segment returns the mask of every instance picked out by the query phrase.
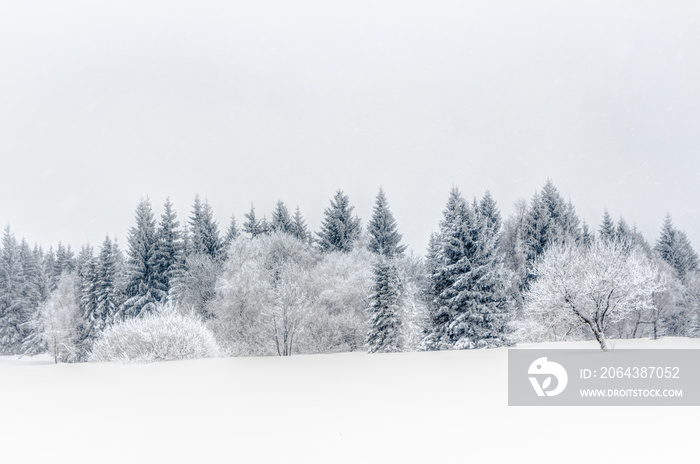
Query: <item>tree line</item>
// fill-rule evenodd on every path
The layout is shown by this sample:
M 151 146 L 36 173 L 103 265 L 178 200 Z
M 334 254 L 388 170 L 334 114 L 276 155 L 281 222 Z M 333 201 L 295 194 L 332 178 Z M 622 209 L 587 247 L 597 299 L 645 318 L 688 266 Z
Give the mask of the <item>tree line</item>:
M 469 202 L 456 187 L 449 194 L 443 215 L 423 257 L 407 250 L 384 192 L 380 188 L 371 217 L 364 230 L 347 195 L 340 190 L 331 198 L 318 231 L 311 233 L 298 207 L 293 213 L 279 200 L 270 217 L 258 217 L 252 204 L 240 226 L 233 215 L 222 234 L 209 204 L 197 196 L 183 225 L 169 199 L 158 219 L 148 198 L 137 205 L 124 250 L 108 235 L 97 250 L 86 244 L 76 253 L 66 244 L 47 251 L 16 239 L 9 226 L 5 228 L 0 249 L 0 353 L 30 355 L 50 351 L 57 361 L 85 361 L 107 329 L 131 320 L 159 314 L 166 306 L 205 325 L 225 353 L 234 355 L 312 353 L 366 349 L 370 352 L 483 348 L 508 346 L 522 339 L 531 341 L 594 338 L 604 347 L 606 337 L 696 336 L 699 324 L 700 285 L 698 257 L 686 235 L 667 216 L 653 246 L 621 217 L 616 223 L 606 210 L 596 232 L 580 220 L 572 203 L 565 200 L 550 180 L 528 202 L 518 201 L 514 213 L 504 221 L 490 192 Z M 606 301 L 607 308 L 598 308 L 589 301 Z M 131 324 L 135 327 L 154 327 L 158 324 Z M 607 301 L 601 297 L 614 285 Z

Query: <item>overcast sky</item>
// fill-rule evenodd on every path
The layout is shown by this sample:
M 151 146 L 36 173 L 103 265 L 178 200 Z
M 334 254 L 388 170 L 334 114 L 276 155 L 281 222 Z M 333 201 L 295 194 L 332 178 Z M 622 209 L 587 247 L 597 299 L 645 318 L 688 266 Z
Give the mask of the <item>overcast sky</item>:
M 369 219 L 375 194 L 383 186 L 406 241 L 422 254 L 431 231 L 436 229 L 450 188 L 456 184 L 468 198 L 490 189 L 506 217 L 519 197 L 528 199 L 550 178 L 583 218 L 597 228 L 604 209 L 635 224 L 653 241 L 667 212 L 700 248 L 700 2 L 496 2 L 366 2 L 246 1 L 237 2 L 111 1 L 0 1 L 0 223 L 11 225 L 16 235 L 41 244 L 101 242 L 106 233 L 117 235 L 123 247 L 139 197 L 150 196 L 159 215 L 167 195 L 171 197 L 183 221 L 197 192 L 208 199 L 223 230 L 233 212 L 241 223 L 252 201 L 268 217 L 277 199 L 300 208 L 315 231 L 335 189 L 345 189 L 364 223 Z

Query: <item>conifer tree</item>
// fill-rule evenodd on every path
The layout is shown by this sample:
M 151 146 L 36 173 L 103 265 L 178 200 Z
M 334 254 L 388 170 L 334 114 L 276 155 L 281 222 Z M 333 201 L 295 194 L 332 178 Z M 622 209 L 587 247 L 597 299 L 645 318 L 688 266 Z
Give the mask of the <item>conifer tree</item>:
M 367 227 L 370 239 L 369 248 L 373 253 L 391 258 L 402 255 L 407 246 L 401 244 L 402 235 L 398 233 L 396 221 L 390 209 L 385 194 L 381 188 L 377 196 L 371 220 Z
M 501 231 L 502 221 L 500 212 L 489 190 L 487 190 L 479 203 L 478 208 L 480 215 L 485 218 L 487 227 L 495 234 L 497 234 Z
M 355 242 L 359 237 L 361 232 L 361 225 L 360 220 L 357 216 L 353 216 L 354 207 L 350 206 L 349 198 L 339 189 L 331 201 L 331 205 L 324 212 L 324 218 L 321 227 L 321 231 L 317 233 L 319 246 L 325 252 L 339 251 L 342 252 L 348 252 L 352 250 Z
M 123 304 L 120 313 L 122 317 L 127 318 L 135 317 L 152 311 L 158 302 L 163 301 L 166 297 L 159 284 L 162 280 L 158 274 L 158 266 L 156 260 L 157 234 L 151 204 L 148 199 L 144 199 L 138 205 L 136 211 L 136 225 L 130 229 L 128 237 L 128 275 L 125 293 L 126 300 Z
M 527 212 L 523 229 L 523 245 L 528 271 L 522 287 L 526 288 L 535 276 L 532 272 L 532 268 L 536 259 L 549 247 L 555 244 L 580 241 L 582 237 L 580 227 L 580 221 L 571 202 L 565 201 L 549 178 L 542 190 L 534 195 Z
M 392 259 L 385 255 L 379 255 L 373 267 L 374 280 L 373 291 L 370 297 L 369 320 L 369 327 L 366 337 L 366 342 L 369 353 L 388 352 L 398 352 L 402 350 L 401 335 L 400 300 L 401 291 L 397 269 Z
M 686 234 L 674 226 L 670 214 L 667 214 L 662 225 L 661 233 L 654 248 L 664 261 L 666 261 L 676 272 L 678 278 L 683 282 L 689 274 L 698 271 L 699 267 L 698 255 L 693 248 Z
M 97 306 L 95 315 L 94 326 L 96 331 L 101 332 L 116 319 L 121 299 L 119 288 L 119 264 L 118 249 L 115 242 L 112 241 L 109 236 L 106 236 L 101 248 L 97 261 L 97 285 L 96 296 Z
M 531 200 L 525 219 L 523 244 L 525 249 L 526 261 L 530 266 L 545 250 L 550 243 L 552 234 L 551 229 L 552 225 L 545 205 L 541 200 L 539 193 L 536 193 Z
M 268 235 L 270 234 L 272 230 L 270 225 L 265 215 L 264 215 L 261 221 L 260 222 L 260 234 L 264 235 Z
M 32 255 L 33 264 L 28 265 L 30 268 L 35 266 L 34 277 L 31 284 L 33 286 L 37 301 L 31 304 L 31 311 L 25 324 L 28 333 L 25 336 L 22 345 L 21 352 L 25 355 L 31 356 L 46 352 L 48 348 L 42 335 L 40 325 L 41 307 L 48 299 L 52 291 L 51 286 L 50 277 L 47 271 L 47 256 L 40 247 L 35 246 Z M 27 275 L 27 264 L 22 264 L 23 274 Z
M 206 201 L 202 203 L 197 195 L 193 206 L 192 215 L 190 218 L 190 229 L 192 244 L 192 253 L 200 253 L 208 255 L 211 259 L 218 260 L 221 256 L 222 241 L 219 234 L 218 225 L 213 218 L 213 212 L 210 205 Z
M 50 291 L 54 291 L 56 289 L 58 281 L 59 273 L 57 269 L 56 256 L 51 246 L 44 258 L 44 266 L 47 278 L 49 283 L 49 287 Z
M 292 234 L 293 230 L 293 221 L 285 204 L 280 200 L 276 203 L 276 207 L 272 214 L 272 219 L 270 224 L 270 228 L 272 232 Z
M 4 231 L 2 239 L 2 249 L 0 253 L 0 353 L 4 355 L 20 354 L 25 335 L 24 326 L 29 320 L 27 312 L 22 300 L 22 293 L 24 289 L 24 283 L 21 268 L 22 264 L 20 259 L 19 246 L 8 225 Z
M 167 294 L 170 290 L 173 281 L 177 276 L 180 271 L 183 258 L 183 245 L 179 228 L 179 221 L 177 221 L 177 215 L 169 198 L 167 198 L 164 209 L 157 232 L 157 245 L 155 258 L 157 267 L 157 274 L 160 279 L 160 290 Z M 106 241 L 103 247 L 108 246 L 108 252 L 111 253 L 112 244 Z
M 80 311 L 79 324 L 76 328 L 76 336 L 75 341 L 76 351 L 74 355 L 77 361 L 82 361 L 86 360 L 92 348 L 94 342 L 100 334 L 101 320 L 98 310 L 98 301 L 97 297 L 99 289 L 97 262 L 93 252 L 93 248 L 89 245 L 84 245 L 81 250 L 77 260 L 79 293 L 78 294 L 79 301 L 78 306 Z
M 20 243 L 19 250 L 21 269 L 21 279 L 23 283 L 22 296 L 22 303 L 23 309 L 27 314 L 28 319 L 37 309 L 42 300 L 39 271 L 39 264 L 37 260 L 37 256 L 34 251 L 30 248 L 26 240 L 23 237 Z M 24 330 L 26 337 L 26 327 Z
M 433 298 L 429 310 L 430 325 L 422 344 L 423 348 L 429 350 L 437 350 L 450 348 L 452 344 L 449 338 L 448 329 L 454 315 L 443 293 L 452 285 L 455 265 L 462 258 L 462 254 L 454 245 L 465 242 L 465 237 L 460 237 L 468 205 L 456 187 L 451 190 L 445 210 L 439 228 L 439 233 L 432 235 L 428 253 L 428 264 L 430 273 L 430 294 Z
M 240 230 L 239 230 L 235 216 L 232 214 L 231 218 L 224 240 L 224 246 L 228 249 L 231 244 L 235 240 L 240 236 Z
M 252 239 L 262 234 L 262 229 L 260 220 L 256 217 L 254 205 L 252 203 L 251 205 L 250 211 L 243 216 L 247 219 L 246 220 L 243 225 L 243 232 L 248 233 Z
M 605 209 L 602 222 L 600 226 L 599 233 L 601 240 L 609 242 L 612 242 L 616 239 L 617 235 L 614 222 L 612 218 L 607 209 Z
M 76 263 L 74 255 L 69 244 L 65 248 L 62 243 L 59 242 L 56 254 L 56 270 L 57 268 L 56 276 L 60 277 L 61 274 L 65 272 L 70 273 L 74 271 L 76 267 Z
M 588 225 L 585 221 L 582 227 L 582 238 L 581 240 L 583 245 L 587 248 L 592 244 L 595 239 L 595 238 Z
M 303 242 L 308 242 L 311 238 L 311 237 L 307 229 L 306 223 L 302 215 L 298 206 L 297 205 L 295 212 L 292 223 L 292 227 L 291 234 L 299 240 Z
M 433 329 L 424 342 L 424 347 L 428 349 L 456 348 L 461 349 L 504 346 L 509 343 L 507 338 L 510 315 L 509 306 L 502 277 L 502 259 L 496 248 L 497 236 L 492 233 L 492 227 L 487 216 L 483 216 L 479 208 L 469 207 L 457 189 L 452 189 L 440 228 L 440 243 L 438 267 L 431 277 L 434 296 L 432 321 Z

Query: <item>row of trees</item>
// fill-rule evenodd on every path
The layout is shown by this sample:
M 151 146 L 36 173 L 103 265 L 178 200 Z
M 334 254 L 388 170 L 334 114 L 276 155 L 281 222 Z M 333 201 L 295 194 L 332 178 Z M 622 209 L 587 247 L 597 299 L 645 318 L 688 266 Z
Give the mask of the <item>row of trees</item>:
M 372 216 L 364 232 L 346 194 L 339 190 L 331 200 L 318 233 L 311 234 L 298 207 L 292 215 L 281 200 L 269 219 L 258 218 L 252 205 L 240 229 L 234 216 L 222 235 L 208 203 L 196 197 L 184 227 L 168 199 L 158 221 L 147 198 L 138 204 L 124 253 L 113 238 L 107 236 L 97 251 L 85 244 L 76 255 L 62 244 L 47 252 L 15 239 L 8 226 L 4 231 L 0 253 L 0 349 L 3 354 L 33 354 L 49 350 L 61 361 L 84 361 L 106 327 L 154 313 L 166 303 L 206 324 L 229 354 L 288 354 L 366 349 L 371 352 L 499 347 L 518 341 L 595 337 L 604 346 L 604 338 L 673 335 L 696 336 L 698 325 L 699 284 L 698 258 L 687 237 L 667 216 L 654 247 L 621 217 L 616 224 L 606 210 L 597 234 L 579 219 L 571 202 L 566 202 L 550 180 L 529 202 L 517 202 L 514 214 L 504 222 L 490 193 L 468 202 L 456 188 L 451 191 L 441 221 L 423 259 L 407 251 L 383 190 L 377 196 Z M 599 298 L 611 281 L 616 285 L 605 313 L 583 303 Z M 588 287 L 575 286 L 584 280 L 588 276 Z

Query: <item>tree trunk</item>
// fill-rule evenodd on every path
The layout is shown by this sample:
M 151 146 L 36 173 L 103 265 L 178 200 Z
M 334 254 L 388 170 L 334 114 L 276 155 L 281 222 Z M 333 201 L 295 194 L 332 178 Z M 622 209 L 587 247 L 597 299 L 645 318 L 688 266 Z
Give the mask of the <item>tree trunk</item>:
M 608 346 L 604 336 L 600 331 L 594 330 L 594 334 L 596 339 L 599 343 L 602 351 L 608 351 Z

